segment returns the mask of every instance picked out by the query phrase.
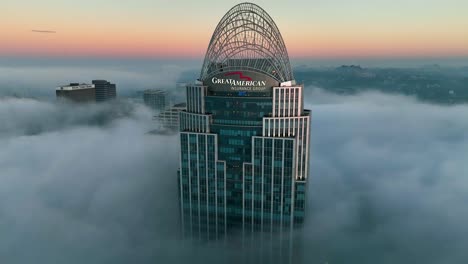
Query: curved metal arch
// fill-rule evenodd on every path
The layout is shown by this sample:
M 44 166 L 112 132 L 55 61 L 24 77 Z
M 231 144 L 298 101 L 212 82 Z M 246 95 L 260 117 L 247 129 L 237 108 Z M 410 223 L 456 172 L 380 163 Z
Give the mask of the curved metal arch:
M 266 74 L 281 82 L 289 81 L 294 79 L 286 47 L 280 32 L 275 23 L 265 10 L 253 3 L 241 3 L 230 9 L 223 17 L 218 24 L 211 38 L 205 57 L 199 80 L 204 80 L 221 72 L 232 70 L 250 70 Z

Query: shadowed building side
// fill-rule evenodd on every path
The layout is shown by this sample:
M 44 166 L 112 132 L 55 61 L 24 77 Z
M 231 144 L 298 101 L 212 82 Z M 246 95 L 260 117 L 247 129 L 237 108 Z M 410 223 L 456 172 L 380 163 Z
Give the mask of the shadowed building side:
M 105 80 L 93 80 L 92 83 L 95 87 L 96 97 L 96 102 L 101 102 L 111 100 L 116 98 L 116 85 Z

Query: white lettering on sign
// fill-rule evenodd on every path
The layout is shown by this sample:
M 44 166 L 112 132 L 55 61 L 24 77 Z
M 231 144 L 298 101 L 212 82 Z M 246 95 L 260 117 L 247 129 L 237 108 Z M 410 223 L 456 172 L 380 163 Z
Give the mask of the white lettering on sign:
M 267 89 L 266 87 L 231 87 L 231 90 L 236 91 L 263 91 Z
M 211 80 L 213 84 L 226 84 L 234 86 L 243 86 L 243 88 L 246 88 L 246 86 L 255 87 L 267 86 L 266 85 L 266 81 L 257 81 L 251 80 L 253 81 L 248 81 L 229 79 L 221 79 L 214 77 Z

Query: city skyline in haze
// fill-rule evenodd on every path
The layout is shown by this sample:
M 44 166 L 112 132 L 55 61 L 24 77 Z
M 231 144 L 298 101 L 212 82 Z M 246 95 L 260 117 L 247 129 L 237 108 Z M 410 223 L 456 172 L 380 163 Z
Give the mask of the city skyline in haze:
M 222 15 L 234 5 L 243 1 L 225 1 L 221 3 L 213 1 L 155 1 L 143 0 L 135 1 L 85 0 L 77 2 L 71 1 L 46 0 L 39 2 L 6 0 L 2 5 L 4 12 L 0 29 L 4 37 L 0 45 L 0 56 L 35 57 L 39 56 L 62 57 L 72 57 L 89 56 L 125 58 L 198 58 L 202 57 L 214 28 Z M 275 19 L 288 47 L 289 55 L 293 58 L 340 58 L 359 57 L 364 58 L 387 57 L 468 57 L 468 18 L 464 11 L 468 9 L 468 2 L 459 0 L 404 1 L 400 0 L 392 1 L 382 0 L 376 1 L 362 0 L 347 2 L 335 0 L 329 1 L 307 1 L 299 0 L 284 2 L 260 1 L 252 1 L 259 4 Z

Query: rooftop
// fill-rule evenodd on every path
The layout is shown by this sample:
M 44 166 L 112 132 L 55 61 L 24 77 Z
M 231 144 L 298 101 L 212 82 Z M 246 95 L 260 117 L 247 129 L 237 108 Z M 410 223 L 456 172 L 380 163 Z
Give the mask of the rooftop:
M 70 84 L 57 87 L 56 90 L 72 90 L 87 89 L 91 89 L 95 88 L 95 86 L 94 84 L 76 83 L 70 83 Z
M 154 89 L 148 89 L 143 91 L 145 92 L 143 93 L 148 94 L 164 94 L 168 93 L 164 90 Z

